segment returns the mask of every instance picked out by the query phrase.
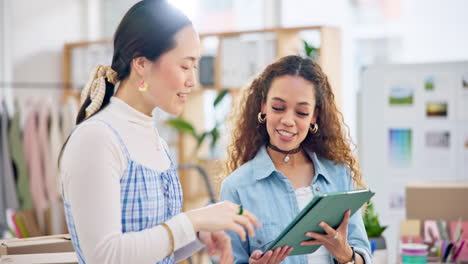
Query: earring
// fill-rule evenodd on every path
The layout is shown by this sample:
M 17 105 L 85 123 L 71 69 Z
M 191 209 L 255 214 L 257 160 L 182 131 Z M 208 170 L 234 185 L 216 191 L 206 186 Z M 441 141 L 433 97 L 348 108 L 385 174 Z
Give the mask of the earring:
M 266 114 L 263 114 L 261 113 L 263 112 L 259 112 L 257 118 L 258 118 L 258 122 L 263 124 L 264 123 L 266 122 Z M 261 116 L 263 115 L 263 117 Z
M 146 92 L 148 89 L 148 84 L 143 80 L 140 82 L 139 82 L 137 86 L 139 91 L 142 92 Z
M 309 129 L 310 133 L 314 134 L 318 132 L 318 125 L 316 122 L 315 124 L 311 124 Z

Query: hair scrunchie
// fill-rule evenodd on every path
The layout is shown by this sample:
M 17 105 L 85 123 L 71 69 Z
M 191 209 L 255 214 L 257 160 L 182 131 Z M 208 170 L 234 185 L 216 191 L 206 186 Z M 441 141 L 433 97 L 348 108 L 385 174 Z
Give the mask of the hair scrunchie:
M 81 104 L 82 106 L 89 95 L 91 101 L 90 105 L 86 109 L 86 118 L 97 112 L 100 108 L 102 104 L 104 97 L 106 89 L 105 79 L 107 78 L 108 82 L 109 82 L 115 85 L 118 81 L 117 77 L 117 73 L 109 66 L 97 65 L 92 72 L 90 76 L 90 79 L 82 91 L 81 96 Z

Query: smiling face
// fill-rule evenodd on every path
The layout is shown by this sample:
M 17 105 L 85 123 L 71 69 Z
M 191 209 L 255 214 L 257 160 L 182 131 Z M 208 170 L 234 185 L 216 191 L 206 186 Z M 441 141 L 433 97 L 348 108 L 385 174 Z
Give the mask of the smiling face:
M 315 91 L 314 84 L 299 76 L 286 75 L 274 78 L 267 95 L 266 102 L 262 104 L 262 113 L 266 114 L 266 126 L 267 132 L 270 138 L 270 144 L 271 144 L 283 150 L 288 151 L 298 147 L 305 138 L 309 132 L 310 125 L 316 123 L 318 114 L 318 110 L 316 110 Z
M 147 61 L 150 65 L 146 67 L 142 79 L 148 83 L 149 90 L 144 94 L 145 101 L 154 107 L 158 107 L 171 114 L 176 115 L 181 113 L 192 88 L 197 84 L 197 68 L 200 55 L 200 45 L 198 35 L 191 24 L 182 29 L 174 36 L 175 48 L 165 53 L 154 62 Z

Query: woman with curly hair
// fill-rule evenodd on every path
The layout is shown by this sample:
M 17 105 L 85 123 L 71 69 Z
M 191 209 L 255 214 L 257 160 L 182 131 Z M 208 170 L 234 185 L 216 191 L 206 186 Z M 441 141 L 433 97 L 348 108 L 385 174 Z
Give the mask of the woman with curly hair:
M 303 241 L 301 245 L 324 245 L 312 254 L 287 257 L 293 249 L 286 246 L 261 254 L 264 250 L 315 195 L 326 193 L 351 190 L 358 186 L 364 186 L 357 162 L 351 151 L 349 136 L 346 132 L 343 117 L 335 103 L 334 95 L 327 78 L 318 64 L 310 59 L 297 56 L 287 56 L 268 66 L 252 83 L 244 92 L 233 114 L 232 141 L 228 148 L 227 177 L 222 184 L 221 199 L 237 203 L 255 214 L 262 223 L 262 227 L 256 231 L 256 237 L 242 242 L 237 235 L 231 233 L 234 256 L 237 263 L 286 263 L 371 263 L 370 247 L 361 216 L 359 212 L 351 217 L 349 210 L 345 213 L 341 224 L 336 230 L 321 222 L 326 234 L 307 232 L 306 236 L 310 237 L 314 241 Z

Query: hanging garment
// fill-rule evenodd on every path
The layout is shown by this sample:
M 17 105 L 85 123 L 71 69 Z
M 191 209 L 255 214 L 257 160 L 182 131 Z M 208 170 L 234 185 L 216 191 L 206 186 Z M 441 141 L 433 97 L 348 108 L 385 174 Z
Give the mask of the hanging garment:
M 8 229 L 7 225 L 6 216 L 6 212 L 7 206 L 6 208 L 5 183 L 5 178 L 4 174 L 3 167 L 0 166 L 0 238 L 1 238 L 4 232 Z M 3 160 L 3 143 L 4 142 L 0 141 L 0 161 Z M 2 136 L 2 124 L 0 121 L 0 139 Z M 6 114 L 1 111 L 1 106 L 0 109 L 0 120 L 2 119 L 1 115 Z
M 41 232 L 45 232 L 45 222 L 44 218 L 48 203 L 46 195 L 46 182 L 41 154 L 39 133 L 38 132 L 38 118 L 37 106 L 32 106 L 28 112 L 24 126 L 23 141 L 23 147 L 30 185 L 30 190 L 34 206 L 36 210 L 38 223 Z
M 50 126 L 48 138 L 49 145 L 50 161 L 50 175 L 49 184 L 55 187 L 49 186 L 49 200 L 52 202 L 56 201 L 61 200 L 61 186 L 59 177 L 58 158 L 60 154 L 64 140 L 60 126 L 60 122 L 58 108 L 56 105 L 52 104 L 50 107 Z
M 0 126 L 1 130 L 0 135 L 0 143 L 2 156 L 0 159 L 0 169 L 2 172 L 4 180 L 4 194 L 5 198 L 6 208 L 19 209 L 19 202 L 17 193 L 16 188 L 16 184 L 13 172 L 12 163 L 11 161 L 12 159 L 10 154 L 8 136 L 9 116 L 5 105 L 0 103 L 1 112 L 0 121 L 1 125 Z
M 33 207 L 31 195 L 27 168 L 23 150 L 23 145 L 20 126 L 20 115 L 19 110 L 14 114 L 9 131 L 8 138 L 10 143 L 9 148 L 14 168 L 15 166 L 17 179 L 16 183 L 16 187 L 20 203 L 20 207 L 23 209 L 29 209 Z
M 55 186 L 56 184 L 55 179 L 52 175 L 51 160 L 51 154 L 49 148 L 49 132 L 48 125 L 49 111 L 47 106 L 43 104 L 39 104 L 37 110 L 38 110 L 37 131 L 37 140 L 39 149 L 41 165 L 42 169 L 42 175 L 43 183 L 45 183 L 45 195 L 49 201 L 55 190 Z
M 13 172 L 10 153 L 9 149 L 8 134 L 8 129 L 9 121 L 8 112 L 6 106 L 2 103 L 0 103 L 0 178 L 0 193 L 2 202 L 0 206 L 0 235 L 9 229 L 8 226 L 8 221 L 6 213 L 6 209 L 13 209 L 15 210 L 19 208 L 19 203 L 17 194 L 16 189 L 16 185 Z
M 38 144 L 40 153 L 40 157 L 44 183 L 45 191 L 45 195 L 47 198 L 47 207 L 44 213 L 45 224 L 44 235 L 51 235 L 52 233 L 53 224 L 51 208 L 51 197 L 54 196 L 56 189 L 56 183 L 54 175 L 52 175 L 51 158 L 49 138 L 49 106 L 43 103 L 39 103 L 37 108 L 38 112 L 38 123 L 37 132 Z
M 56 104 L 50 104 L 50 117 L 49 140 L 50 164 L 50 172 L 48 184 L 50 208 L 50 218 L 51 226 L 50 235 L 66 233 L 65 216 L 64 217 L 63 203 L 61 197 L 61 187 L 59 175 L 58 160 L 59 155 L 63 144 L 63 140 L 60 127 L 60 122 L 58 108 Z

